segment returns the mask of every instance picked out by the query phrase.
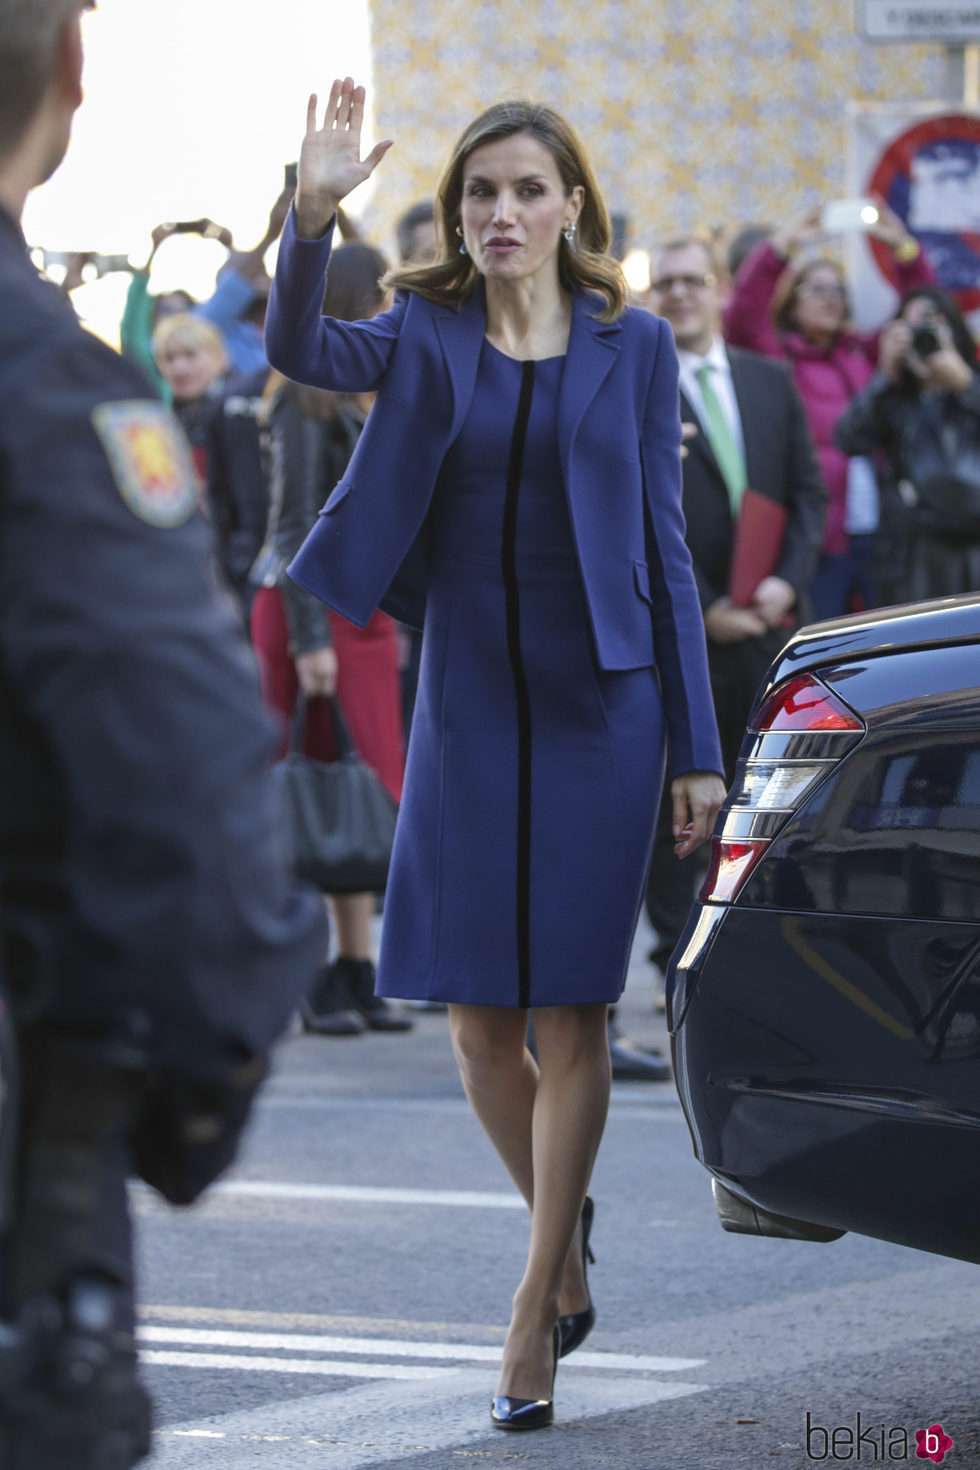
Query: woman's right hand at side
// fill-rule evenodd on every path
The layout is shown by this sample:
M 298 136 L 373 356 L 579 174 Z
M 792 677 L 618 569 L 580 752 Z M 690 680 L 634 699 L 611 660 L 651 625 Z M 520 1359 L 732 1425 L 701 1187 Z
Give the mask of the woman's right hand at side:
M 324 233 L 341 200 L 369 176 L 390 147 L 392 140 L 378 142 L 365 159 L 360 156 L 366 90 L 348 78 L 334 80 L 326 107 L 322 127 L 317 128 L 317 95 L 310 95 L 307 111 L 307 128 L 298 161 L 295 207 L 298 232 L 304 238 L 317 238 Z
M 336 692 L 338 667 L 336 651 L 330 646 L 327 646 L 295 654 L 294 661 L 297 677 L 301 692 L 308 698 L 332 695 Z

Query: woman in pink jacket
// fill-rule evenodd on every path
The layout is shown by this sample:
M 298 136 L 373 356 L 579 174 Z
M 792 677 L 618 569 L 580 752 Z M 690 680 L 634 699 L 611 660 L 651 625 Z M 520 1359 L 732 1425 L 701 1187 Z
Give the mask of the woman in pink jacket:
M 875 606 L 871 553 L 878 522 L 878 490 L 873 466 L 867 458 L 845 455 L 835 444 L 834 431 L 841 414 L 872 376 L 877 358 L 878 335 L 852 331 L 845 281 L 836 262 L 814 257 L 795 267 L 791 262 L 795 252 L 821 238 L 818 207 L 756 247 L 737 272 L 725 316 L 725 337 L 731 344 L 788 361 L 806 412 L 829 498 L 824 544 L 811 588 L 813 619 L 837 617 L 857 607 Z M 878 200 L 879 219 L 872 233 L 891 248 L 896 260 L 900 292 L 936 279 L 919 247 L 898 216 Z

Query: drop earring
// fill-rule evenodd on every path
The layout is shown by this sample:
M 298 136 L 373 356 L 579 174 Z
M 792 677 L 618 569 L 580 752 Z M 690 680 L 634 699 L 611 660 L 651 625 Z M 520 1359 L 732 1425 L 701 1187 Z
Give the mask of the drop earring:
M 456 226 L 456 233 L 459 237 L 461 241 L 459 248 L 459 254 L 466 256 L 468 253 L 463 236 L 463 232 L 461 226 Z
M 564 228 L 562 232 L 566 241 L 570 247 L 574 246 L 577 225 L 574 221 Z

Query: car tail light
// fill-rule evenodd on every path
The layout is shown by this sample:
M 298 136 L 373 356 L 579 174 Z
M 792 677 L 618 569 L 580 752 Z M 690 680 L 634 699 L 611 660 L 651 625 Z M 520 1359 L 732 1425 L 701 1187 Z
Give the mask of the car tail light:
M 709 870 L 699 894 L 701 902 L 732 903 L 765 852 L 773 838 L 864 733 L 864 724 L 836 693 L 811 674 L 789 678 L 767 696 L 752 718 L 733 786 L 723 809 L 719 834 L 713 840 Z
M 749 728 L 754 732 L 779 731 L 863 730 L 863 723 L 832 691 L 810 674 L 795 677 L 781 685 L 765 700 Z
M 719 903 L 732 901 L 745 879 L 768 845 L 768 840 L 741 841 L 717 836 L 713 839 L 708 873 L 699 894 L 700 901 L 710 901 Z

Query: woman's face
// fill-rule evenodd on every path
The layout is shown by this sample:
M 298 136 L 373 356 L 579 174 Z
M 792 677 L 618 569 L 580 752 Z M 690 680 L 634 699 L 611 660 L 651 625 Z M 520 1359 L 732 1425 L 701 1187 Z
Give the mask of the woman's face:
M 948 324 L 942 314 L 931 300 L 925 297 L 916 297 L 905 304 L 902 310 L 901 317 L 913 330 L 927 322 L 935 324 L 942 324 L 948 330 Z
M 567 197 L 553 156 L 544 145 L 528 133 L 518 133 L 474 149 L 464 163 L 461 220 L 464 242 L 477 270 L 489 280 L 522 281 L 556 270 L 561 231 L 577 220 L 585 196 L 580 185 Z
M 793 311 L 794 326 L 807 339 L 818 341 L 834 336 L 842 329 L 846 315 L 846 299 L 842 279 L 832 266 L 818 265 L 807 273 L 798 289 Z
M 176 336 L 168 341 L 158 356 L 157 363 L 160 373 L 169 386 L 175 398 L 180 401 L 191 401 L 202 396 L 223 371 L 225 364 L 220 354 L 204 344 L 195 344 Z

